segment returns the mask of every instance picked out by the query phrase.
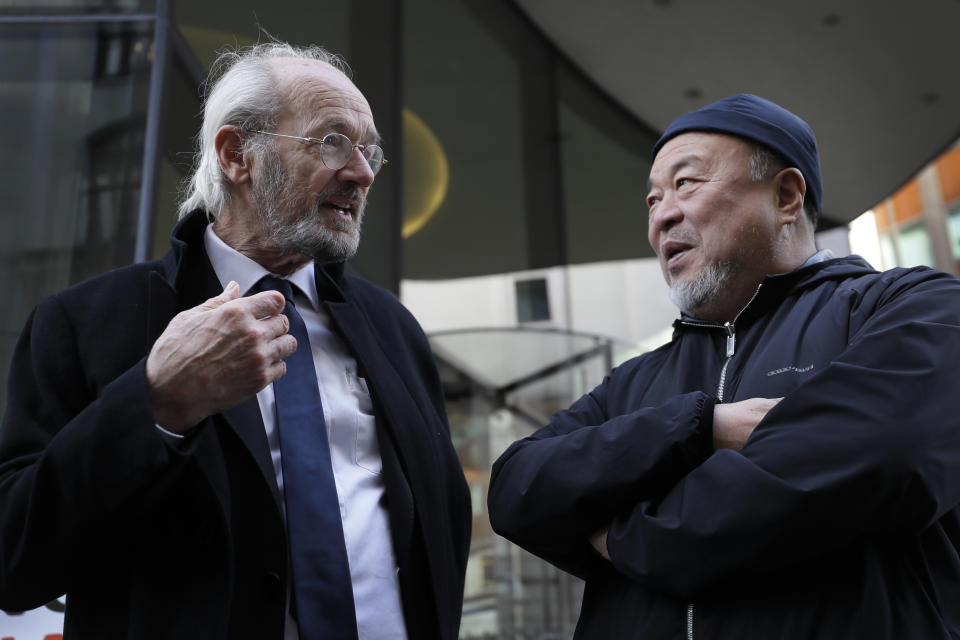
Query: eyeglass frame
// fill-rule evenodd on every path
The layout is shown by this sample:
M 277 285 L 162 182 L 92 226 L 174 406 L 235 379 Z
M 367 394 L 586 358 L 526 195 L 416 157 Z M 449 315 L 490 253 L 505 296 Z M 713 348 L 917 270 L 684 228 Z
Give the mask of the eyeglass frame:
M 367 144 L 355 143 L 347 136 L 338 132 L 332 132 L 327 134 L 322 138 L 305 137 L 269 132 L 261 130 L 243 129 L 249 133 L 253 133 L 286 138 L 293 139 L 308 145 L 314 143 L 319 144 L 321 149 L 321 160 L 325 166 L 332 171 L 338 171 L 349 164 L 349 155 L 343 165 L 337 168 L 330 167 L 324 159 L 322 151 L 325 139 L 330 136 L 335 135 L 341 136 L 346 139 L 351 146 L 351 155 L 354 149 L 359 149 L 362 156 L 364 150 L 368 148 L 378 148 L 383 155 L 383 148 L 377 144 Z M 375 170 L 371 169 L 375 177 L 383 166 L 390 163 L 385 157 L 381 157 L 380 166 Z M 369 159 L 364 156 L 369 166 Z

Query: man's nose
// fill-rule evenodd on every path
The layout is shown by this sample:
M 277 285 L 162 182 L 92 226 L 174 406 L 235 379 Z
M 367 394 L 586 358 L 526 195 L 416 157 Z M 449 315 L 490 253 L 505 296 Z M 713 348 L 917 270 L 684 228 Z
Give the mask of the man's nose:
M 358 148 L 354 148 L 346 165 L 337 172 L 338 179 L 355 183 L 362 187 L 368 187 L 374 182 L 374 174 L 367 160 Z
M 650 214 L 649 219 L 649 223 L 651 232 L 661 232 L 667 230 L 682 220 L 683 215 L 676 198 L 674 194 L 670 192 L 666 192 L 662 196 L 660 201 Z

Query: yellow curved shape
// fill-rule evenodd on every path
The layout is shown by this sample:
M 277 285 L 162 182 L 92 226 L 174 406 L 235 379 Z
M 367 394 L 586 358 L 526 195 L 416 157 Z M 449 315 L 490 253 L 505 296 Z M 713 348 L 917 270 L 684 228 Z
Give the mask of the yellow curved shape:
M 421 229 L 436 213 L 446 196 L 449 185 L 449 162 L 440 141 L 423 120 L 408 108 L 402 108 L 404 189 L 403 194 L 403 215 L 402 238 L 408 238 Z

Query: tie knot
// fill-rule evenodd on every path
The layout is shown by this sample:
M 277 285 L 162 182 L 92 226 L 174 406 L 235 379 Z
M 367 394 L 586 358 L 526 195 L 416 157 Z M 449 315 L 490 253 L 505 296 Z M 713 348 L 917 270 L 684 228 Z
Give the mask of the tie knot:
M 264 291 L 271 290 L 280 292 L 288 302 L 293 303 L 293 293 L 291 284 L 288 280 L 268 275 L 260 279 L 260 289 Z

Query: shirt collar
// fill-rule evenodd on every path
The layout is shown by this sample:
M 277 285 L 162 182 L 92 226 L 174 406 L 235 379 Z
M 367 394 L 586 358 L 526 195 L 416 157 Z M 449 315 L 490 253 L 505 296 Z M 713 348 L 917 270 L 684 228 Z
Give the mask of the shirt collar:
M 247 295 L 263 276 L 270 275 L 284 278 L 298 287 L 308 300 L 315 311 L 319 311 L 319 297 L 314 276 L 314 265 L 313 261 L 288 276 L 273 275 L 261 265 L 228 245 L 215 234 L 212 223 L 204 231 L 204 241 L 207 255 L 220 283 L 224 288 L 232 280 L 237 282 L 243 295 Z
M 822 249 L 815 253 L 802 264 L 799 268 L 805 267 L 814 264 L 832 259 L 835 257 L 832 251 L 828 249 Z

